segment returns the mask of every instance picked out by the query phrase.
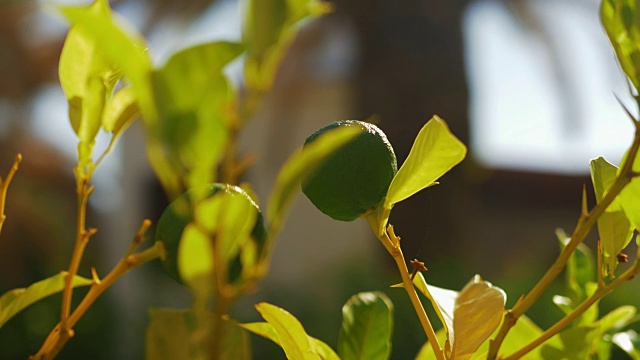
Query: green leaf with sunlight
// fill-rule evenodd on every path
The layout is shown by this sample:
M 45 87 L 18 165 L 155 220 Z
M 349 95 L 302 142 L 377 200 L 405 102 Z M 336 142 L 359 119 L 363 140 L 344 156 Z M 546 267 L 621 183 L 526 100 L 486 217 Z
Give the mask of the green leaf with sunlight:
M 117 68 L 104 54 L 99 43 L 88 30 L 78 25 L 73 25 L 69 31 L 62 50 L 59 63 L 59 74 L 60 82 L 68 101 L 70 122 L 80 141 L 78 147 L 78 163 L 85 167 L 91 162 L 92 152 L 95 142 L 95 138 L 100 128 L 105 103 L 110 97 L 114 87 L 120 76 Z M 103 0 L 95 1 L 88 9 L 83 9 L 88 14 L 111 22 L 111 15 L 108 3 Z
M 154 123 L 156 118 L 155 106 L 153 102 L 150 79 L 151 61 L 148 55 L 146 44 L 142 36 L 134 32 L 130 26 L 125 24 L 124 20 L 118 17 L 116 22 L 111 16 L 105 16 L 104 11 L 91 11 L 94 6 L 108 9 L 108 2 L 104 0 L 97 0 L 92 7 L 74 6 L 62 6 L 58 9 L 70 23 L 74 27 L 91 37 L 94 44 L 99 44 L 99 49 L 109 63 L 116 67 L 131 84 L 133 88 L 145 122 Z
M 261 336 L 270 340 L 282 348 L 282 345 L 275 329 L 271 324 L 264 322 L 260 323 L 254 323 L 240 324 L 240 326 L 257 335 Z M 308 335 L 307 336 L 311 347 L 314 352 L 319 355 L 321 359 L 326 360 L 340 360 L 340 359 L 333 349 L 328 345 L 322 341 Z
M 391 353 L 391 338 L 393 329 L 392 302 L 381 292 L 364 292 L 351 297 L 342 308 L 342 324 L 338 342 L 338 352 L 342 360 L 359 359 L 388 359 Z
M 214 320 L 214 314 L 208 312 L 205 317 L 190 310 L 182 310 L 151 308 L 149 312 L 150 321 L 146 329 L 145 358 L 157 360 L 192 359 L 201 357 L 199 358 L 209 358 L 205 354 L 210 349 L 209 345 L 217 335 L 212 332 L 204 338 L 200 330 L 212 324 Z M 250 340 L 247 332 L 236 323 L 227 319 L 222 320 L 220 347 L 222 352 L 217 359 L 224 360 L 251 360 Z
M 640 207 L 638 204 L 638 199 L 640 199 L 640 176 L 635 176 L 627 186 L 622 190 L 617 199 L 619 202 L 625 214 L 634 228 L 640 230 Z M 636 154 L 632 167 L 632 171 L 635 173 L 640 174 L 640 154 Z M 627 152 L 620 163 L 623 164 L 628 156 L 628 152 Z M 640 244 L 640 237 L 637 237 L 637 240 Z
M 238 251 L 248 241 L 250 241 L 252 229 L 256 221 L 257 213 L 256 205 L 247 199 L 240 191 L 227 191 L 219 192 L 198 204 L 195 210 L 195 216 L 196 222 L 201 230 L 205 230 L 211 237 L 216 239 L 216 250 L 225 256 L 221 259 L 228 261 L 237 255 Z
M 615 51 L 622 68 L 636 89 L 640 89 L 640 23 L 638 13 L 638 4 L 636 0 L 602 0 L 600 10 L 600 17 L 603 25 Z
M 51 295 L 62 291 L 64 287 L 64 280 L 67 272 L 63 272 L 32 284 L 26 288 L 13 289 L 3 294 L 0 298 L 0 328 L 14 316 L 30 305 L 42 299 Z M 79 276 L 75 276 L 72 281 L 72 287 L 87 286 L 93 284 L 92 280 L 84 278 Z
M 267 217 L 270 221 L 268 231 L 271 242 L 279 231 L 294 199 L 300 192 L 300 184 L 303 179 L 311 174 L 323 160 L 339 147 L 344 145 L 360 133 L 362 129 L 355 127 L 343 127 L 330 130 L 319 136 L 311 143 L 304 147 L 304 152 L 301 147 L 293 154 L 289 158 L 279 171 L 274 187 L 269 197 L 267 205 Z
M 238 43 L 220 41 L 198 45 L 180 51 L 173 55 L 163 67 L 153 72 L 153 87 L 160 117 L 156 129 L 151 133 L 163 151 L 149 153 L 153 163 L 164 164 L 169 169 L 154 167 L 159 176 L 170 170 L 168 176 L 177 175 L 179 182 L 167 181 L 163 182 L 168 193 L 174 196 L 183 192 L 184 188 L 172 188 L 181 184 L 187 188 L 200 187 L 215 181 L 215 173 L 227 142 L 229 128 L 234 121 L 233 104 L 235 100 L 235 93 L 223 71 L 228 63 L 239 56 L 243 49 Z
M 196 296 L 202 296 L 203 298 L 213 290 L 213 284 L 212 284 L 214 265 L 213 247 L 210 238 L 197 227 L 194 223 L 190 223 L 185 228 L 179 243 L 178 252 L 178 268 L 180 277 L 192 290 L 197 292 Z
M 464 159 L 467 150 L 464 144 L 451 133 L 446 123 L 439 116 L 435 116 L 423 126 L 416 138 L 408 156 L 391 183 L 383 207 L 388 210 L 395 204 L 407 198 L 425 188 L 434 185 L 439 178 Z
M 197 109 L 213 100 L 218 91 L 212 93 L 209 89 L 217 84 L 214 83 L 224 78 L 223 70 L 229 62 L 237 58 L 242 53 L 243 48 L 240 44 L 226 41 L 214 42 L 201 44 L 184 49 L 172 55 L 163 67 L 155 71 L 153 75 L 154 88 L 161 93 L 158 106 L 167 112 L 176 111 L 183 112 Z
M 128 86 L 117 91 L 111 99 L 107 103 L 104 112 L 102 123 L 103 129 L 112 135 L 108 149 L 105 153 L 110 152 L 117 141 L 135 119 L 139 117 L 140 113 L 133 90 L 130 86 Z
M 597 222 L 600 239 L 600 245 L 603 252 L 606 266 L 606 275 L 613 276 L 618 264 L 617 256 L 630 242 L 633 234 L 631 225 L 624 212 L 618 199 L 615 199 L 603 214 L 599 217 Z M 618 169 L 617 167 L 607 162 L 602 156 L 590 162 L 591 176 L 597 201 L 600 202 L 608 190 L 615 181 Z
M 302 325 L 294 316 L 285 310 L 276 306 L 264 302 L 256 305 L 256 308 L 262 316 L 275 330 L 280 345 L 283 349 L 288 359 L 311 360 L 317 360 L 321 359 L 318 353 L 314 352 L 311 342 Z

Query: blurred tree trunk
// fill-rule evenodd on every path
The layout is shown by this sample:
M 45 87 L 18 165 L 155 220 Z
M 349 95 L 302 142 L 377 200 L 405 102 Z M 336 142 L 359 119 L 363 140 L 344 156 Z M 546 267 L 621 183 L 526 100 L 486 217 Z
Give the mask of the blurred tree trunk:
M 468 145 L 468 98 L 463 56 L 462 15 L 466 0 L 439 0 L 435 1 L 415 0 L 396 1 L 374 0 L 337 0 L 338 12 L 346 13 L 352 20 L 360 42 L 360 63 L 357 69 L 355 88 L 359 118 L 366 118 L 373 115 L 378 117 L 396 152 L 399 164 L 403 162 L 410 150 L 413 140 L 423 125 L 432 115 L 437 114 L 446 120 L 454 133 Z M 403 248 L 407 257 L 417 256 L 430 259 L 447 255 L 454 255 L 451 250 L 456 239 L 456 227 L 461 226 L 455 219 L 464 201 L 464 184 L 459 167 L 444 179 L 443 184 L 432 190 L 427 190 L 396 206 L 391 219 L 403 241 Z

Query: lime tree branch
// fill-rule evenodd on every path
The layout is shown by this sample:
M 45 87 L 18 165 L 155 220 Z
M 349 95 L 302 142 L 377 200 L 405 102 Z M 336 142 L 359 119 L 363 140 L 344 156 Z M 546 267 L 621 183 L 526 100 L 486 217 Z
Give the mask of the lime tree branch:
M 601 201 L 594 206 L 590 212 L 581 215 L 569 242 L 552 265 L 529 293 L 518 301 L 511 310 L 506 313 L 501 327 L 495 338 L 491 340 L 487 359 L 492 360 L 496 359 L 501 345 L 509 331 L 515 324 L 520 316 L 524 314 L 563 270 L 568 260 L 576 248 L 585 238 L 596 223 L 598 219 L 626 186 L 630 183 L 635 174 L 634 173 L 632 167 L 640 148 L 640 122 L 634 119 L 635 132 L 634 139 L 629 151 L 628 155 L 616 179 Z
M 634 276 L 640 272 L 640 263 L 637 259 L 635 264 L 614 281 L 604 286 L 599 288 L 596 292 L 583 302 L 570 313 L 547 330 L 532 342 L 516 352 L 502 359 L 504 360 L 514 360 L 519 359 L 543 343 L 562 330 L 578 317 L 582 314 L 603 297 L 627 281 L 631 280 Z
M 151 247 L 138 253 L 133 253 L 136 248 L 142 241 L 145 233 L 151 224 L 150 220 L 144 220 L 126 253 L 108 275 L 102 279 L 99 278 L 95 269 L 92 269 L 93 279 L 93 283 L 82 301 L 66 320 L 64 325 L 61 320 L 56 327 L 52 330 L 43 344 L 38 353 L 30 357 L 30 360 L 46 360 L 55 358 L 66 343 L 69 340 L 75 335 L 72 329 L 75 325 L 102 293 L 120 278 L 130 270 L 154 259 L 166 257 L 166 251 L 161 241 L 157 242 Z
M 0 231 L 1 233 L 4 222 L 6 218 L 5 212 L 5 208 L 6 198 L 8 190 L 9 185 L 18 169 L 20 163 L 22 159 L 22 154 L 17 154 L 14 161 L 13 165 L 4 180 L 0 179 Z

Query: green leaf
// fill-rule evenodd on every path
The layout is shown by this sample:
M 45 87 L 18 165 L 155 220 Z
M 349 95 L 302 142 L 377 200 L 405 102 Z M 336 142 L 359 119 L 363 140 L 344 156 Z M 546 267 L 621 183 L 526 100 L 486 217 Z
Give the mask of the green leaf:
M 245 329 L 270 340 L 279 346 L 282 347 L 279 337 L 274 327 L 268 323 L 262 322 L 260 323 L 253 323 L 241 324 L 239 325 Z M 322 360 L 341 360 L 332 348 L 322 341 L 308 335 L 307 336 L 311 347 L 314 352 L 319 355 Z
M 635 176 L 627 186 L 622 190 L 617 199 L 619 202 L 626 216 L 634 228 L 640 230 L 640 206 L 638 206 L 638 199 L 640 199 L 640 176 Z M 637 154 L 632 165 L 632 171 L 636 173 L 640 173 L 640 154 Z M 629 154 L 627 151 L 620 164 L 624 163 Z M 640 236 L 636 239 L 640 244 Z
M 66 272 L 62 272 L 51 277 L 32 284 L 26 288 L 13 289 L 3 294 L 0 298 L 0 328 L 14 316 L 30 305 L 42 299 L 51 295 L 62 291 L 64 287 L 64 280 L 66 276 Z M 93 284 L 92 280 L 84 278 L 79 276 L 75 276 L 72 281 L 72 287 L 87 286 Z
M 192 290 L 196 292 L 196 296 L 206 297 L 214 289 L 212 284 L 214 269 L 214 264 L 213 247 L 210 238 L 197 227 L 194 223 L 189 223 L 184 230 L 178 248 L 178 268 L 180 277 Z
M 466 146 L 452 134 L 444 121 L 435 115 L 420 131 L 405 162 L 398 171 L 389 188 L 384 204 L 384 209 L 391 209 L 393 205 L 407 198 L 425 188 L 434 185 L 439 178 L 464 159 L 466 152 Z
M 138 100 L 139 105 L 146 123 L 154 123 L 157 117 L 153 100 L 150 79 L 151 63 L 143 37 L 133 32 L 131 26 L 123 26 L 123 19 L 119 18 L 115 23 L 110 16 L 104 16 L 104 12 L 100 13 L 91 10 L 92 7 L 108 8 L 108 2 L 104 0 L 97 0 L 91 8 L 81 7 L 60 7 L 59 10 L 72 25 L 91 37 L 94 44 L 98 44 L 100 51 L 111 64 L 116 67 L 131 84 Z
M 112 133 L 114 137 L 118 137 L 140 114 L 133 89 L 129 86 L 117 91 L 107 104 L 104 112 L 104 116 L 102 120 L 102 125 L 105 131 Z
M 78 163 L 85 166 L 91 163 L 92 150 L 95 143 L 95 138 L 100 128 L 105 103 L 111 95 L 112 90 L 119 78 L 117 67 L 105 56 L 100 45 L 88 30 L 75 24 L 70 29 L 64 44 L 59 63 L 59 74 L 61 85 L 68 100 L 71 125 L 80 140 L 78 147 Z M 86 14 L 100 18 L 106 21 L 111 21 L 111 14 L 107 1 L 101 0 L 95 2 L 88 8 L 82 9 Z
M 600 14 L 601 20 L 618 58 L 622 68 L 636 89 L 639 89 L 640 81 L 640 36 L 639 19 L 637 1 L 633 0 L 603 0 L 600 9 Z
M 636 314 L 638 310 L 633 306 L 627 305 L 625 306 L 621 306 L 613 310 L 604 316 L 599 320 L 597 322 L 599 329 L 602 334 L 612 331 L 620 330 L 626 326 L 633 321 Z
M 321 359 L 319 355 L 314 352 L 308 337 L 301 323 L 295 317 L 285 310 L 276 306 L 263 302 L 255 306 L 265 320 L 273 327 L 278 337 L 280 346 L 283 348 L 288 359 L 304 360 L 311 359 Z
M 145 346 L 145 358 L 155 360 L 194 359 L 204 355 L 209 349 L 209 345 L 216 336 L 212 331 L 203 337 L 201 329 L 213 329 L 214 314 L 208 313 L 203 316 L 190 310 L 181 310 L 150 308 L 149 313 L 150 321 L 147 328 Z M 220 346 L 222 350 L 219 360 L 250 360 L 251 356 L 249 336 L 238 324 L 225 318 L 222 323 Z
M 267 217 L 270 221 L 268 230 L 269 234 L 269 241 L 273 241 L 275 235 L 279 232 L 290 207 L 294 199 L 300 192 L 300 182 L 314 171 L 321 162 L 324 159 L 334 151 L 348 142 L 363 130 L 355 127 L 345 127 L 330 130 L 318 137 L 311 143 L 304 147 L 304 153 L 300 147 L 294 154 L 292 154 L 282 167 L 278 174 L 275 185 L 269 197 L 267 205 Z
M 193 111 L 213 100 L 210 88 L 217 86 L 216 82 L 221 81 L 224 77 L 223 70 L 226 65 L 240 55 L 244 49 L 239 43 L 220 41 L 197 45 L 180 51 L 171 56 L 164 66 L 153 73 L 153 79 L 156 92 L 161 92 L 158 96 L 158 106 L 166 112 L 176 111 L 181 112 Z
M 453 358 L 460 360 L 469 359 L 501 323 L 507 295 L 502 290 L 483 280 L 477 274 L 460 292 L 455 302 L 453 333 L 448 335 L 452 350 Z
M 235 191 L 225 191 L 219 192 L 198 204 L 195 210 L 195 218 L 199 228 L 208 232 L 217 242 L 217 248 L 224 256 L 224 260 L 230 260 L 237 255 L 240 248 L 250 239 L 252 230 L 257 216 L 256 205 L 249 201 L 242 195 L 240 187 Z
M 617 198 L 598 219 L 598 231 L 600 238 L 601 248 L 604 254 L 606 269 L 605 275 L 613 276 L 618 264 L 617 256 L 630 242 L 633 234 L 630 222 L 625 215 Z M 614 182 L 616 178 L 618 169 L 603 158 L 600 157 L 590 161 L 591 175 L 597 201 L 600 202 L 608 190 Z
M 583 301 L 588 297 L 587 292 L 587 286 L 591 286 L 595 278 L 595 260 L 592 251 L 584 244 L 579 244 L 568 260 L 565 275 L 566 283 L 571 292 L 570 296 L 572 303 L 579 303 Z M 557 230 L 556 232 L 561 248 L 564 248 L 570 240 L 562 230 Z
M 393 324 L 392 310 L 393 306 L 387 296 L 379 292 L 365 292 L 352 296 L 342 308 L 342 324 L 338 346 L 338 352 L 343 360 L 356 359 L 388 359 L 391 352 L 391 339 Z
M 615 344 L 623 350 L 634 360 L 640 360 L 640 335 L 633 330 L 627 330 L 626 332 L 622 332 L 614 334 L 612 338 L 613 343 Z
M 149 154 L 158 176 L 168 178 L 163 183 L 168 193 L 175 195 L 183 192 L 185 188 L 173 188 L 183 185 L 187 188 L 200 187 L 215 181 L 215 173 L 227 142 L 229 127 L 233 122 L 233 108 L 236 94 L 223 72 L 224 67 L 242 52 L 242 48 L 239 44 L 228 42 L 212 42 L 191 47 L 174 54 L 163 67 L 152 73 L 154 92 L 160 118 L 150 135 L 163 150 Z M 178 177 L 179 181 L 169 181 L 172 174 Z

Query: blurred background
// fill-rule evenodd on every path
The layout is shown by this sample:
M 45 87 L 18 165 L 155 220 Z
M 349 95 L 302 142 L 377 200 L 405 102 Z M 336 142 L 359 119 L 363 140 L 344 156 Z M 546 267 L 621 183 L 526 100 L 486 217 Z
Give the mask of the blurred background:
M 507 291 L 509 306 L 535 283 L 559 251 L 554 229 L 573 230 L 578 217 L 582 185 L 589 187 L 589 160 L 600 156 L 617 165 L 632 137 L 632 126 L 613 94 L 632 109 L 628 87 L 598 19 L 598 0 L 404 0 L 334 0 L 335 13 L 304 24 L 280 68 L 273 91 L 241 137 L 243 152 L 255 152 L 259 160 L 246 176 L 265 203 L 283 161 L 315 130 L 334 120 L 376 118 L 402 162 L 420 128 L 434 113 L 447 120 L 453 132 L 469 146 L 469 157 L 435 186 L 396 206 L 390 219 L 402 239 L 405 256 L 426 262 L 426 279 L 434 285 L 458 290 L 477 273 Z M 5 175 L 18 151 L 24 160 L 10 188 L 6 210 L 7 218 L 0 240 L 0 293 L 32 283 L 67 268 L 74 238 L 75 204 L 73 169 L 77 141 L 68 121 L 66 100 L 57 79 L 57 64 L 68 27 L 46 1 L 0 0 L 0 174 Z M 301 320 L 309 334 L 336 347 L 341 318 L 341 306 L 357 291 L 383 290 L 395 304 L 394 360 L 412 358 L 426 339 L 404 291 L 388 287 L 400 280 L 392 260 L 372 236 L 365 221 L 338 223 L 320 213 L 302 196 L 291 213 L 275 251 L 271 271 L 256 293 L 239 301 L 232 313 L 240 321 L 260 320 L 252 305 L 263 300 L 287 309 Z M 91 199 L 89 225 L 100 229 L 89 245 L 79 273 L 89 277 L 91 265 L 104 276 L 121 257 L 143 218 L 157 219 L 167 202 L 147 163 L 142 129 L 134 124 L 95 176 L 96 191 Z M 131 272 L 105 293 L 75 328 L 77 336 L 63 349 L 60 359 L 142 359 L 148 307 L 187 308 L 190 304 L 189 292 L 166 277 L 156 262 Z M 236 0 L 111 0 L 112 8 L 146 36 L 155 65 L 161 65 L 175 51 L 194 44 L 220 39 L 239 40 L 241 35 L 241 10 Z M 60 295 L 35 304 L 0 329 L 0 359 L 23 359 L 36 351 L 59 317 Z M 549 300 L 562 285 L 561 278 L 528 314 L 541 326 L 549 326 L 563 315 Z M 601 302 L 602 312 L 624 303 L 636 304 L 640 283 L 635 280 Z M 284 352 L 266 340 L 252 337 L 255 359 L 284 359 Z M 242 65 L 236 61 L 227 71 L 237 79 Z M 587 243 L 594 246 L 594 233 Z

